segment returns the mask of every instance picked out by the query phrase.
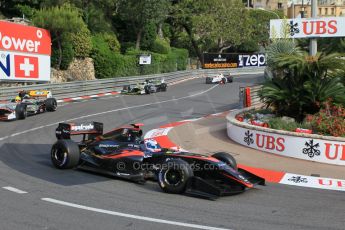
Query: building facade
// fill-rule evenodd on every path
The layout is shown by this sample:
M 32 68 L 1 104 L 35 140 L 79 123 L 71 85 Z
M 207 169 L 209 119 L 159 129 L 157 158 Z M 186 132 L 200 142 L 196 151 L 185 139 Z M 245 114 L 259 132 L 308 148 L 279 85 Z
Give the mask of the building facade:
M 251 0 L 250 2 L 250 6 L 254 8 L 261 8 L 267 10 L 282 10 L 284 13 L 284 15 L 287 15 L 288 4 L 288 0 Z
M 345 17 L 345 0 L 318 0 L 318 17 L 337 17 L 341 16 Z M 298 18 L 302 17 L 307 18 L 311 16 L 311 0 L 297 0 L 293 1 L 288 4 L 287 17 L 290 18 Z

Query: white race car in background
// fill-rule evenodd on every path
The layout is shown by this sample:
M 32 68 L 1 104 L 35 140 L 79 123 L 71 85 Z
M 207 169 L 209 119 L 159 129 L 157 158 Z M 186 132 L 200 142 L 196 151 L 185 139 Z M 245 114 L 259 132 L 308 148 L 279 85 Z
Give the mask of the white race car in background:
M 229 83 L 233 82 L 233 78 L 230 74 L 226 75 L 222 74 L 224 73 L 220 73 L 214 76 L 208 77 L 206 77 L 206 84 L 219 83 Z

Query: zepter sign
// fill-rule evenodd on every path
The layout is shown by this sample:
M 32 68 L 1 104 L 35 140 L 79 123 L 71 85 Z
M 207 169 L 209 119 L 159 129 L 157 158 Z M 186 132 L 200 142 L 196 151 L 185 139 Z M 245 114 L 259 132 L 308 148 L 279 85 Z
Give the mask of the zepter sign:
M 51 44 L 51 39 L 49 31 L 40 28 L 4 21 L 0 21 L 0 80 L 5 81 L 50 81 L 50 66 Z

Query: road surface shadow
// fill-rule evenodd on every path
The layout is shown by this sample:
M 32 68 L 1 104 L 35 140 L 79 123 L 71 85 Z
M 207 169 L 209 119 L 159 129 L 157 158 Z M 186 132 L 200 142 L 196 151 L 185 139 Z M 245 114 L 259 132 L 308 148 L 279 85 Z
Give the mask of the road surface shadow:
M 4 143 L 0 148 L 0 159 L 4 164 L 13 169 L 19 172 L 27 175 L 33 177 L 53 183 L 65 186 L 79 185 L 83 184 L 94 183 L 113 179 L 110 177 L 100 176 L 99 174 L 91 173 L 85 173 L 84 170 L 60 170 L 55 168 L 52 164 L 50 158 L 50 151 L 51 145 L 47 144 L 26 144 Z

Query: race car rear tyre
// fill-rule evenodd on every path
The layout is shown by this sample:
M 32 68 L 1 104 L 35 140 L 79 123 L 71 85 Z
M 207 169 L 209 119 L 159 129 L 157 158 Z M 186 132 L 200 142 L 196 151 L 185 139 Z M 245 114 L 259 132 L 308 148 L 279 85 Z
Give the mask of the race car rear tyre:
M 179 159 L 171 159 L 167 161 L 166 161 L 162 168 L 158 173 L 158 183 L 161 188 L 164 192 L 178 194 L 178 193 L 182 193 L 185 191 L 188 180 L 192 177 L 193 177 L 193 172 L 190 166 L 186 161 Z
M 45 102 L 46 110 L 50 112 L 56 111 L 57 107 L 57 102 L 55 98 L 49 98 L 45 100 Z
M 51 153 L 51 159 L 54 166 L 59 169 L 69 169 L 73 168 L 77 166 L 80 160 L 80 151 L 78 146 L 74 141 L 70 140 L 59 140 L 52 146 Z
M 162 83 L 160 86 L 160 91 L 164 92 L 167 91 L 167 87 L 168 87 L 166 83 Z
M 223 162 L 232 168 L 236 170 L 237 170 L 237 163 L 235 159 L 231 154 L 224 152 L 218 152 L 214 154 L 211 156 Z
M 212 78 L 210 77 L 206 77 L 206 84 L 211 84 L 212 82 Z
M 234 77 L 230 76 L 228 77 L 227 78 L 227 82 L 232 83 L 233 82 L 233 78 Z
M 21 120 L 26 118 L 27 116 L 27 109 L 26 105 L 22 104 L 17 104 L 16 108 L 15 109 L 16 118 L 18 119 L 22 119 Z
M 222 78 L 221 81 L 222 84 L 226 84 L 227 83 L 227 79 L 226 78 Z

